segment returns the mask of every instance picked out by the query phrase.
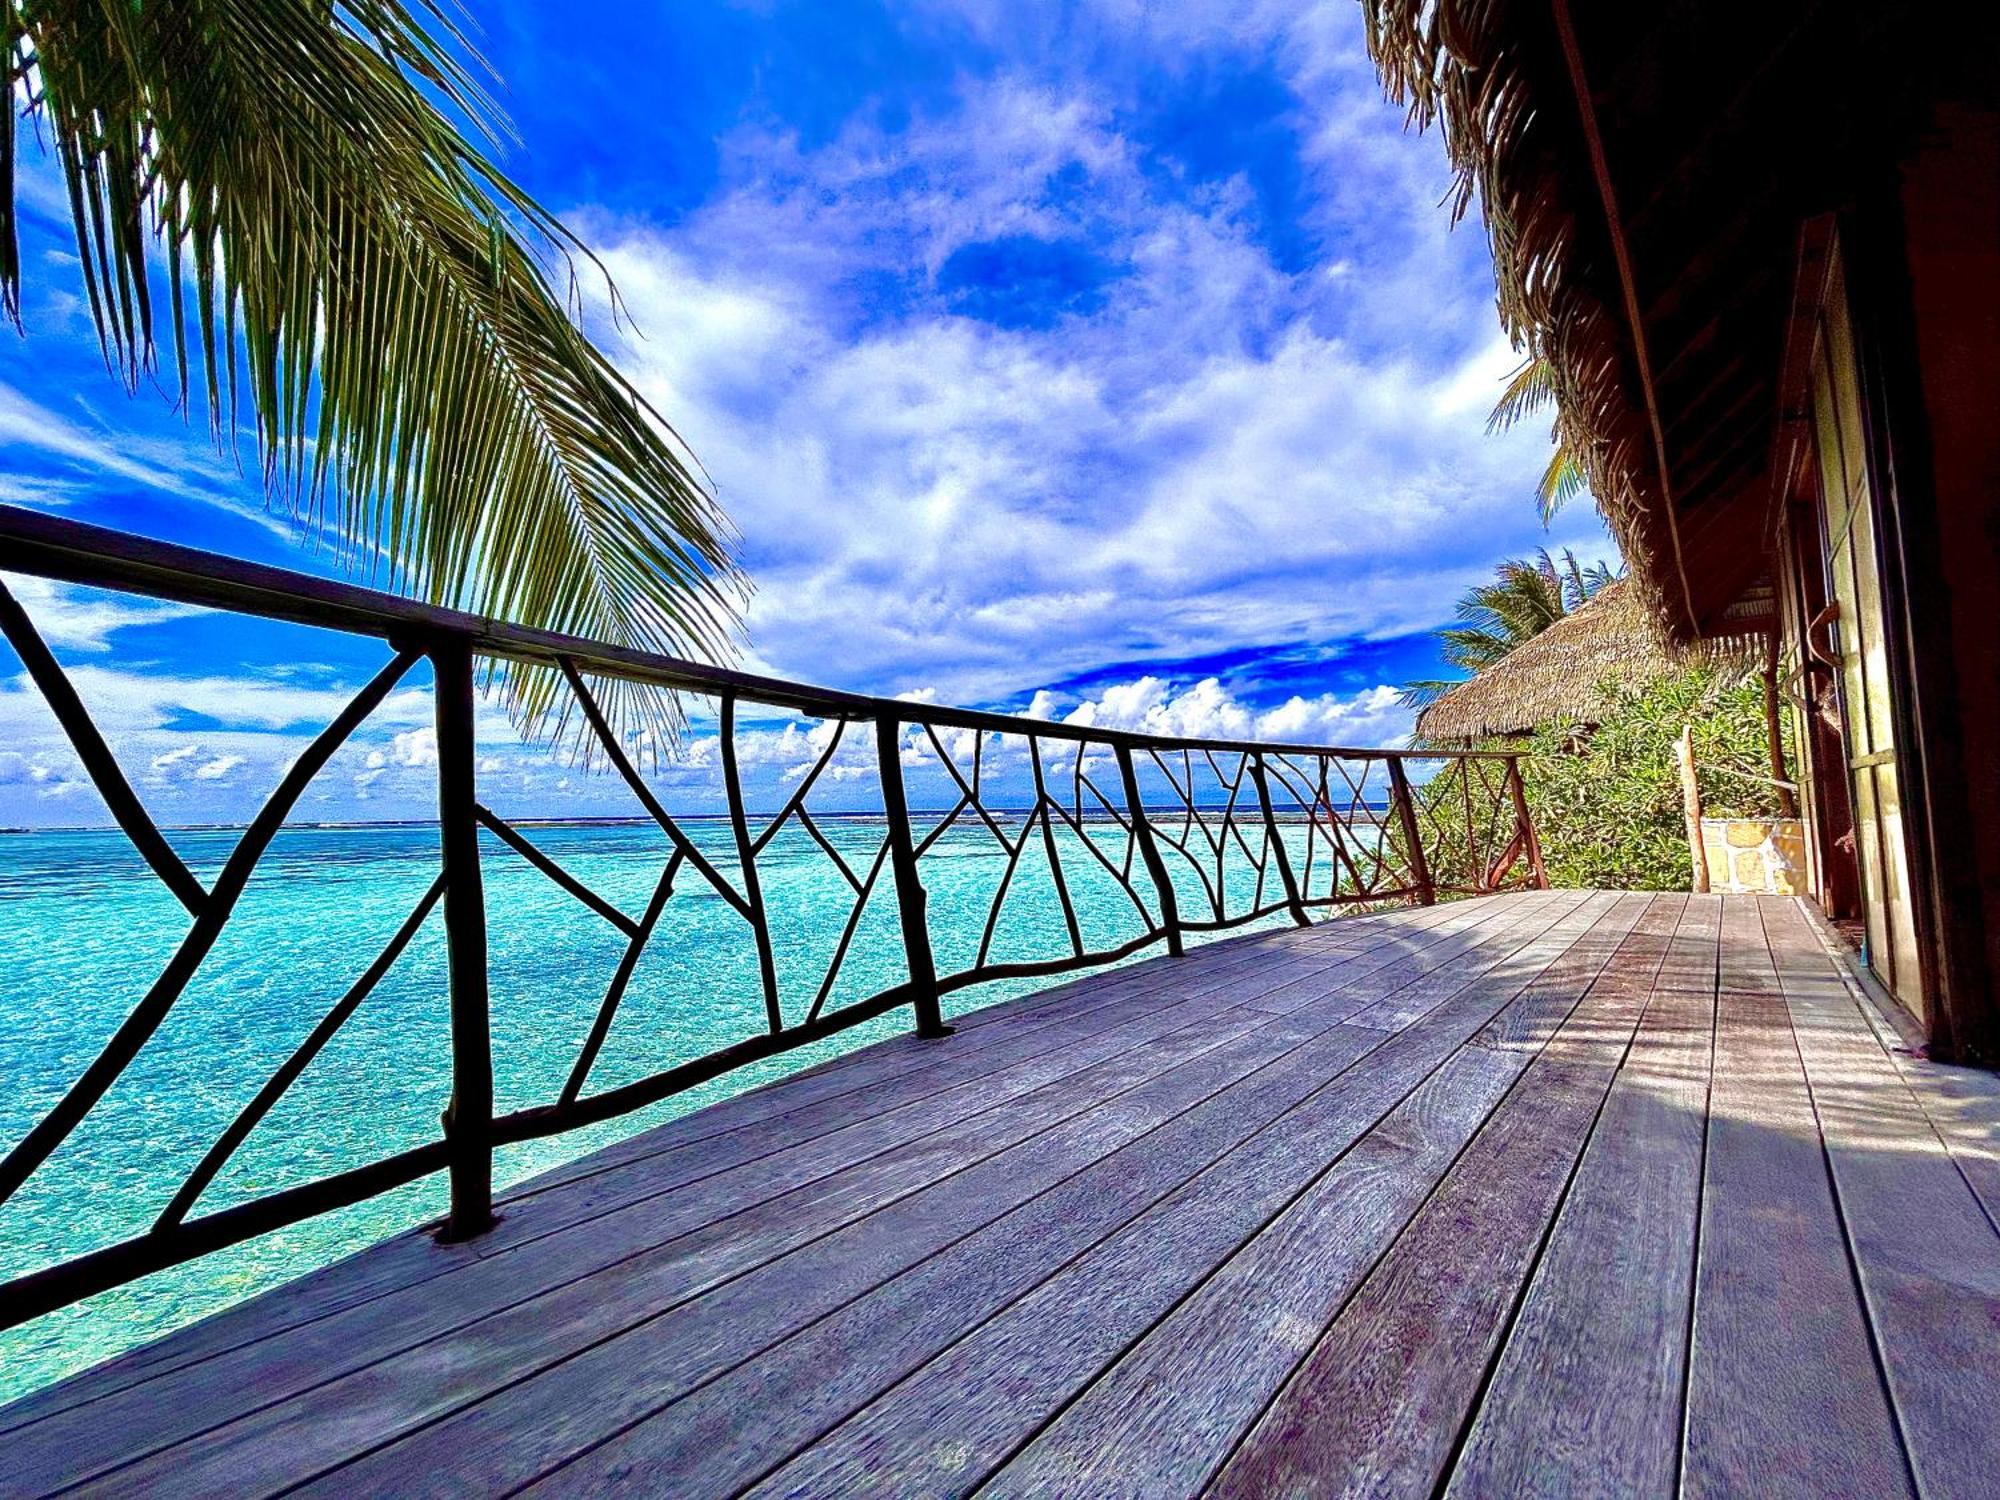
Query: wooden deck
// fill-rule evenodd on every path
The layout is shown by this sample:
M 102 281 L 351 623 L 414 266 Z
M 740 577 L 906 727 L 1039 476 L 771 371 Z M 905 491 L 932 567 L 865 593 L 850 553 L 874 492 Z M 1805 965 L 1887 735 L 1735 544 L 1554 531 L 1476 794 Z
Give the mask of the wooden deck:
M 1554 892 L 1500 897 L 1247 938 L 1076 983 L 972 1016 L 945 1042 L 894 1041 L 691 1116 L 515 1191 L 491 1236 L 453 1249 L 405 1236 L 1 1411 L 6 1493 L 438 1493 L 1258 1495 L 1262 1494 L 1991 1496 L 2000 1468 L 2000 1086 L 1906 1056 L 1790 900 Z

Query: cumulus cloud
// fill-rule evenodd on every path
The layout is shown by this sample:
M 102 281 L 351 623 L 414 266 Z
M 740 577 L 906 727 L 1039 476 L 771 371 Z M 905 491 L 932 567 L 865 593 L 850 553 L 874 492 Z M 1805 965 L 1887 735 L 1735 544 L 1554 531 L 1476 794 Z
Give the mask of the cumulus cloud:
M 231 772 L 245 763 L 245 757 L 236 755 L 220 755 L 199 765 L 191 773 L 196 780 L 214 782 L 219 782 L 229 776 Z
M 1481 418 L 1515 359 L 1496 333 L 1480 237 L 1451 234 L 1439 201 L 1450 179 L 1436 142 L 1410 138 L 1373 78 L 1352 7 L 1179 7 L 1082 6 L 1079 37 L 1058 42 L 1028 26 L 995 28 L 998 67 L 890 129 L 866 113 L 811 150 L 786 131 L 745 129 L 725 142 L 723 190 L 673 229 L 599 213 L 585 218 L 645 338 L 602 325 L 625 366 L 699 451 L 740 527 L 757 588 L 748 627 L 759 658 L 781 674 L 874 690 L 920 680 L 955 702 L 1005 699 L 1119 661 L 1177 663 L 1208 652 L 1391 636 L 1430 628 L 1497 557 L 1540 541 L 1530 499 L 1547 440 L 1530 425 L 1489 439 Z M 1140 64 L 1190 68 L 1219 59 L 1265 60 L 1290 92 L 1302 184 L 1295 228 L 1318 252 L 1284 265 L 1243 178 L 1203 181 L 1134 123 Z M 953 285 L 954 266 L 1024 246 L 1082 247 L 1086 299 L 1065 282 L 1048 317 L 987 315 Z M 1574 538 L 1603 551 L 1594 522 L 1578 518 Z
M 1040 692 L 1030 710 L 1031 715 L 1081 726 L 1132 731 L 1174 738 L 1258 740 L 1373 749 L 1405 742 L 1413 722 L 1395 687 L 1380 684 L 1347 697 L 1331 694 L 1294 696 L 1272 708 L 1258 710 L 1243 702 L 1216 677 L 1205 678 L 1183 688 L 1151 675 L 1100 690 L 1098 694 L 1058 713 L 1058 696 Z
M 378 771 L 392 766 L 408 769 L 435 767 L 439 762 L 435 726 L 426 726 L 396 733 L 386 747 L 369 751 L 366 758 L 366 768 Z
M 191 607 L 66 585 L 30 575 L 3 574 L 6 586 L 32 619 L 37 632 L 52 649 L 100 653 L 110 649 L 114 632 L 191 616 L 199 612 Z

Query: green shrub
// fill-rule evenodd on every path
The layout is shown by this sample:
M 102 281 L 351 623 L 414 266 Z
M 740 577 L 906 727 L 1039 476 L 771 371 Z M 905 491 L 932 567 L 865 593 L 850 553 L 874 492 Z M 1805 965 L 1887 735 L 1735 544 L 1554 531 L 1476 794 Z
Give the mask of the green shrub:
M 1607 712 L 1600 724 L 1582 734 L 1570 726 L 1546 726 L 1530 737 L 1523 772 L 1548 876 L 1555 887 L 1686 890 L 1691 875 L 1675 746 L 1684 725 L 1693 724 L 1694 751 L 1706 815 L 1718 817 L 1777 817 L 1780 809 L 1770 775 L 1761 684 L 1755 679 L 1736 681 L 1712 669 L 1694 667 L 1638 687 L 1606 685 Z
M 1768 759 L 1761 684 L 1708 668 L 1691 668 L 1636 687 L 1607 682 L 1601 690 L 1608 709 L 1597 726 L 1548 725 L 1525 740 L 1492 741 L 1478 748 L 1521 750 L 1524 782 L 1549 881 L 1555 887 L 1654 890 L 1687 890 L 1691 876 L 1676 747 L 1683 725 L 1693 724 L 1697 772 L 1708 817 L 1777 817 L 1780 813 Z M 1431 878 L 1440 889 L 1473 887 L 1511 835 L 1511 807 L 1503 800 L 1501 772 L 1494 762 L 1444 766 L 1416 793 Z M 1479 835 L 1469 843 L 1464 829 L 1467 776 Z M 1408 865 L 1400 828 L 1388 832 L 1397 864 Z

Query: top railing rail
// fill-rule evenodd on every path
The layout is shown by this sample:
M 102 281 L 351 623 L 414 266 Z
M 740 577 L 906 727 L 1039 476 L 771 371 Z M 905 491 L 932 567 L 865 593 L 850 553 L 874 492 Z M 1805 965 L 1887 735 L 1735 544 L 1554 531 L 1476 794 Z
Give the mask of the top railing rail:
M 423 603 L 383 592 L 0 504 L 0 570 L 367 635 L 393 641 L 415 635 L 444 634 L 461 638 L 480 654 L 513 661 L 554 665 L 566 659 L 610 676 L 700 695 L 727 694 L 815 715 L 870 719 L 911 712 L 910 701 L 808 685 L 546 631 Z M 995 712 L 924 704 L 921 717 L 939 726 L 1144 748 L 1199 746 L 1232 753 L 1253 750 L 1375 759 L 1411 754 L 1423 759 L 1490 758 L 1515 752 L 1434 750 L 1420 752 L 1213 738 L 1183 739 L 1118 729 L 1077 726 Z
M 1168 737 L 822 689 L 535 630 L 11 507 L 0 507 L 0 570 L 375 638 L 390 659 L 290 764 L 217 873 L 204 883 L 157 825 L 30 615 L 0 581 L 0 626 L 121 830 L 187 914 L 188 928 L 157 975 L 72 1084 L 0 1158 L 0 1212 L 72 1135 L 160 1030 L 228 928 L 249 880 L 315 777 L 421 661 L 432 669 L 439 841 L 436 876 L 392 937 L 217 1136 L 147 1228 L 0 1283 L 0 1328 L 117 1284 L 442 1171 L 450 1186 L 445 1238 L 476 1236 L 493 1223 L 493 1159 L 501 1148 L 615 1118 L 737 1069 L 909 1006 L 919 1036 L 946 1035 L 942 998 L 985 980 L 1051 975 L 1119 960 L 1156 946 L 1179 955 L 1188 936 L 1383 904 L 1546 884 L 1517 752 L 1419 751 Z M 449 1094 L 438 1139 L 196 1215 L 235 1156 L 434 917 L 442 924 L 449 987 Z M 641 912 L 594 890 L 480 798 L 477 701 L 480 659 L 554 668 L 581 714 L 574 726 L 667 840 L 666 858 Z M 496 1112 L 484 865 L 516 856 L 621 935 L 624 945 L 555 1098 Z M 745 944 L 764 1029 L 593 1090 L 619 1010 L 672 902 L 706 899 Z M 714 701 L 725 839 L 697 833 L 642 772 L 591 683 L 645 683 Z M 753 810 L 739 751 L 742 704 L 816 718 L 826 729 L 776 810 Z M 811 930 L 809 969 L 801 975 L 796 941 L 780 951 L 764 881 L 778 841 L 831 866 L 839 902 Z M 894 906 L 901 977 L 857 999 L 837 994 L 865 914 L 876 899 Z M 939 843 L 954 836 L 994 845 L 995 889 L 967 898 L 959 871 L 953 912 L 933 908 Z M 843 769 L 879 783 L 879 819 L 840 843 L 824 827 L 826 774 L 844 752 Z M 921 767 L 949 807 L 912 808 L 905 767 Z M 1002 931 L 1025 908 L 1030 934 Z M 1032 879 L 1041 894 L 1009 906 Z

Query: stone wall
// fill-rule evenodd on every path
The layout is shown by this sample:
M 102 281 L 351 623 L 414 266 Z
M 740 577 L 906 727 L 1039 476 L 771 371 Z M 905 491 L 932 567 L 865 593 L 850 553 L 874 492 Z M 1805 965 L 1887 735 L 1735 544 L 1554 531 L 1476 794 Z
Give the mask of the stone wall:
M 1806 857 L 1802 824 L 1796 819 L 1702 819 L 1702 833 L 1713 892 L 1794 895 L 1804 890 Z

